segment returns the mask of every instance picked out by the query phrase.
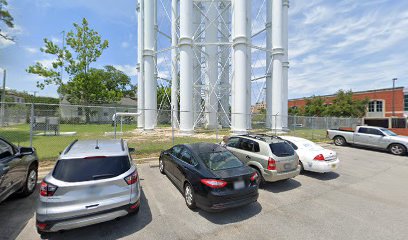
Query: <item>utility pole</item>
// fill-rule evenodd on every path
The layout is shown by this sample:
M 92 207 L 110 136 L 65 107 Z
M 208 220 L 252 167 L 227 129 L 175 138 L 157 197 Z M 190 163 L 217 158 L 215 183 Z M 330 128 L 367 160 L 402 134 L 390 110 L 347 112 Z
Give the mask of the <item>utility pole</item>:
M 0 109 L 1 121 L 0 126 L 4 126 L 4 122 L 5 106 L 5 102 L 6 98 L 5 100 L 6 91 L 5 86 L 6 88 L 6 69 L 3 69 L 3 85 L 1 99 L 1 111 Z
M 397 79 L 398 78 L 394 78 L 392 79 L 393 83 L 393 88 L 392 92 L 393 90 L 392 101 L 392 117 L 395 117 L 395 83 Z

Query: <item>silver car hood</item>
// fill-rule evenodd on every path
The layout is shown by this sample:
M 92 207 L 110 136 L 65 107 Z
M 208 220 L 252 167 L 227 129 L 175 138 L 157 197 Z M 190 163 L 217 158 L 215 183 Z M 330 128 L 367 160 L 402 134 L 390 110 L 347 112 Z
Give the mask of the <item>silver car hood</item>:
M 407 142 L 408 144 L 408 136 L 403 136 L 400 135 L 396 136 L 389 136 L 389 139 L 398 141 Z

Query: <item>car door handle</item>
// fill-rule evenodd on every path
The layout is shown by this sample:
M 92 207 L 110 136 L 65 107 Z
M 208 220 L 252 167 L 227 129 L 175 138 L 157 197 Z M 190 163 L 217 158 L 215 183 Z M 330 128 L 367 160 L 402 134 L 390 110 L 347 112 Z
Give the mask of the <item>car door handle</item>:
M 91 209 L 95 208 L 99 206 L 99 204 L 92 204 L 94 205 L 90 205 L 86 206 L 86 209 Z
M 251 157 L 247 155 L 246 158 L 247 159 L 251 159 Z

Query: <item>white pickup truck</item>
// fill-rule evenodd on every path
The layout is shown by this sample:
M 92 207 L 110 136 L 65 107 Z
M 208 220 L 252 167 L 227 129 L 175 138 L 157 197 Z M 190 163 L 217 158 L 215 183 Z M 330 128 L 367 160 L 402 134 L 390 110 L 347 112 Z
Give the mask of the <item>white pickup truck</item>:
M 390 152 L 395 155 L 404 155 L 407 153 L 408 145 L 408 137 L 404 136 L 400 136 L 388 129 L 380 127 L 364 126 L 357 126 L 355 131 L 351 130 L 337 130 L 333 129 L 327 130 L 328 137 L 333 140 L 335 145 L 342 146 L 350 144 L 379 149 L 386 150 Z

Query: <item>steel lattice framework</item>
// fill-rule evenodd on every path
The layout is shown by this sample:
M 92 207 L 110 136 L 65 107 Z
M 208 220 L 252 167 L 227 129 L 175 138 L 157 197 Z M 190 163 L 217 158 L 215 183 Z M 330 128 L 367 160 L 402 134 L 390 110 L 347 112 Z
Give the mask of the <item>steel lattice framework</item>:
M 265 102 L 267 111 L 266 128 L 281 130 L 287 128 L 288 70 L 288 0 L 138 0 L 137 12 L 138 16 L 138 108 L 142 113 L 138 119 L 138 127 L 149 131 L 156 127 L 158 119 L 158 112 L 164 108 L 172 110 L 172 124 L 183 133 L 190 134 L 198 127 L 213 129 L 220 125 L 237 133 L 244 133 L 251 128 L 251 104 L 258 102 Z M 162 102 L 157 104 L 157 85 L 171 87 L 171 93 L 164 92 L 171 106 L 164 106 Z

